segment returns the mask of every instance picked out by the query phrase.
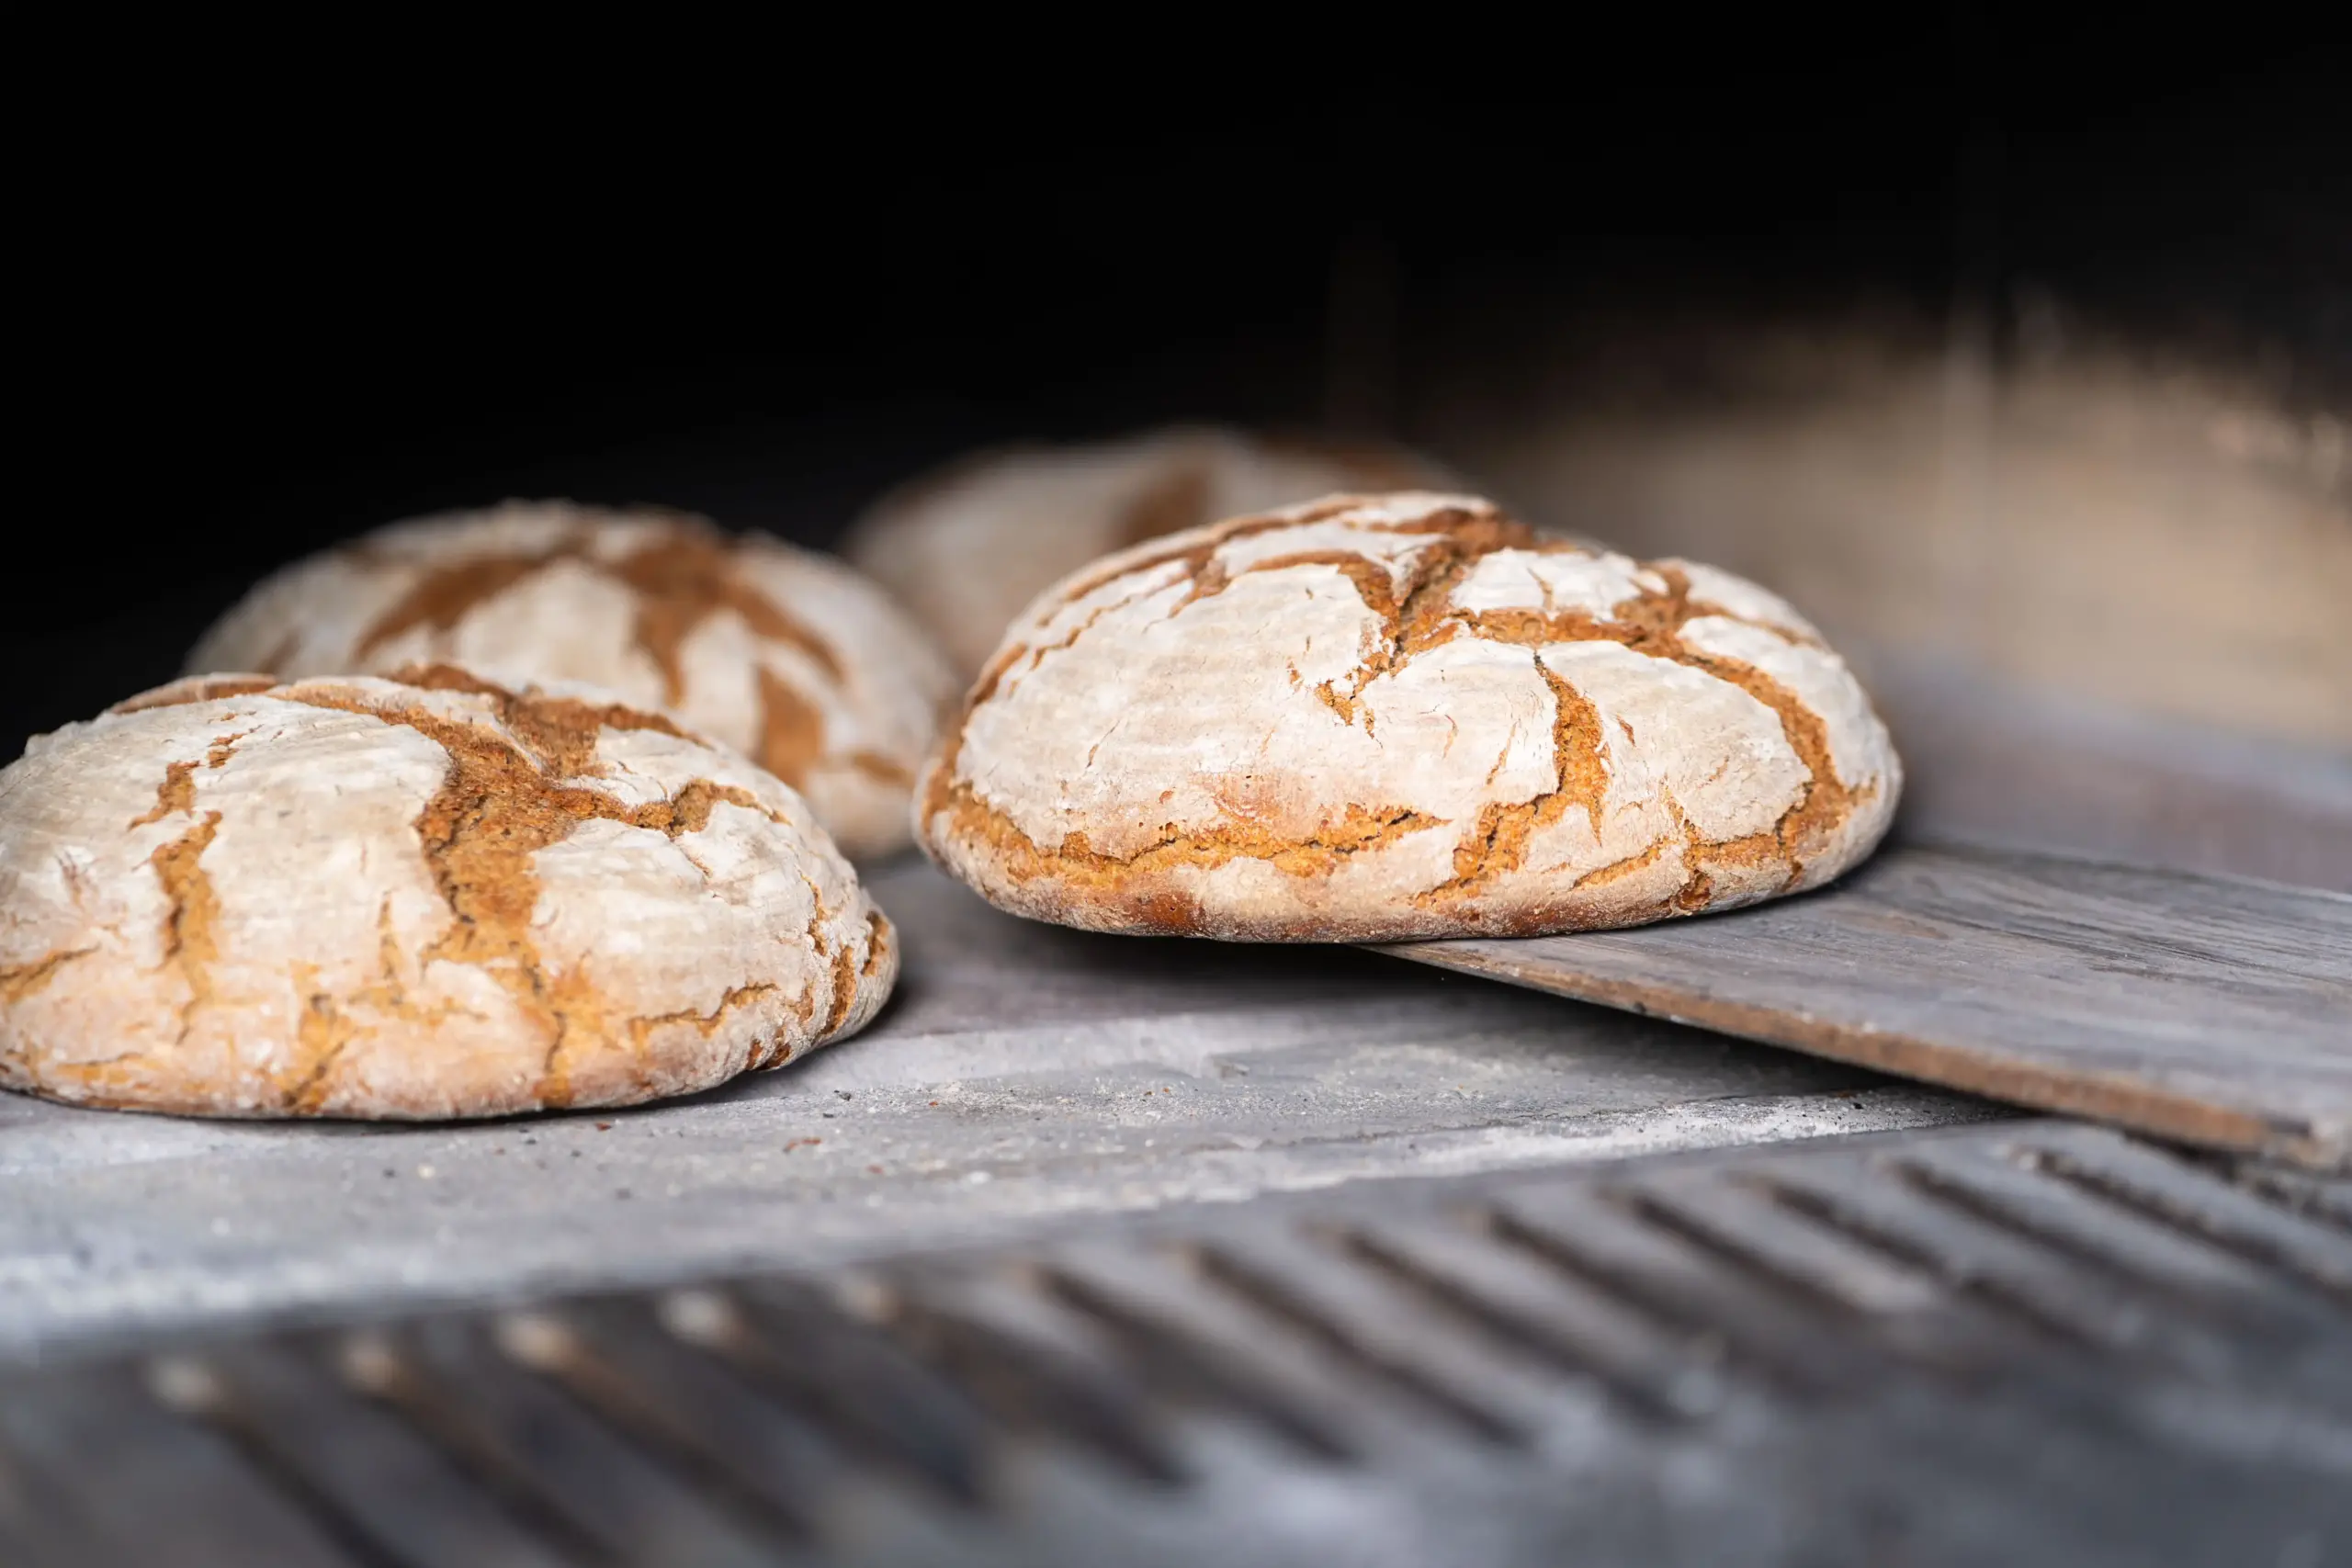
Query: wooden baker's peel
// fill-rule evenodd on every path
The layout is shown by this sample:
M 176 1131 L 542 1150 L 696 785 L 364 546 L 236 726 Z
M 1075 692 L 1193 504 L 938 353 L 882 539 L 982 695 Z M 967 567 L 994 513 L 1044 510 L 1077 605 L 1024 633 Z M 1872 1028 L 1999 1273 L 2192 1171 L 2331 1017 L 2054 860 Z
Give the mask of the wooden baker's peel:
M 2259 1154 L 2327 1170 L 2352 1170 L 2352 897 L 2312 889 L 1974 848 L 1894 844 L 1830 889 L 1741 911 L 1630 930 L 1526 940 L 1466 940 L 1385 946 L 1400 957 L 1747 1037 L 2030 1107 L 2070 1113 L 2194 1145 Z

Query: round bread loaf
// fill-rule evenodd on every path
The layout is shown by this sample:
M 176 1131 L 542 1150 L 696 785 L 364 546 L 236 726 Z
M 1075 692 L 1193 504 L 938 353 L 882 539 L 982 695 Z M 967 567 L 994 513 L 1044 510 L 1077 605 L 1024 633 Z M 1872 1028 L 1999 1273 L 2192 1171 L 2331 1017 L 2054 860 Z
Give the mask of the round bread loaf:
M 1044 588 L 1110 551 L 1214 521 L 1345 491 L 1394 489 L 1447 483 L 1436 466 L 1416 456 L 1375 447 L 1268 440 L 1218 428 L 1181 426 L 1092 446 L 1020 448 L 979 454 L 888 495 L 854 525 L 843 545 L 844 554 L 918 614 L 967 679 L 978 671 L 1015 615 Z
M 256 587 L 206 634 L 189 657 L 189 671 L 250 670 L 284 677 L 392 671 L 411 662 L 446 660 L 504 680 L 589 682 L 636 705 L 668 707 L 692 729 L 742 751 L 802 793 L 844 851 L 860 858 L 903 847 L 910 783 L 957 683 L 936 648 L 882 592 L 842 564 L 757 534 L 730 537 L 697 517 L 650 509 L 609 511 L 559 502 L 510 502 L 488 512 L 448 514 L 393 525 L 283 570 Z
M 1065 581 L 1031 604 L 991 660 L 920 791 L 918 834 L 933 857 L 1002 908 L 1098 931 L 1272 941 L 1528 935 L 1628 925 L 1745 904 L 1825 883 L 1868 854 L 1893 817 L 1901 774 L 1886 732 L 1849 671 L 1790 605 L 1751 582 L 1694 562 L 1632 558 L 1536 534 L 1483 501 L 1405 492 L 1328 500 L 1195 530 L 1119 553 Z
M 434 1118 L 626 1104 L 706 1089 L 751 1068 L 776 1066 L 861 1028 L 890 991 L 898 963 L 893 932 L 798 795 L 740 757 L 585 688 L 506 690 L 446 666 L 382 678 L 194 677 L 36 740 L 0 776 L 0 1085 L 85 1104 L 205 1115 Z

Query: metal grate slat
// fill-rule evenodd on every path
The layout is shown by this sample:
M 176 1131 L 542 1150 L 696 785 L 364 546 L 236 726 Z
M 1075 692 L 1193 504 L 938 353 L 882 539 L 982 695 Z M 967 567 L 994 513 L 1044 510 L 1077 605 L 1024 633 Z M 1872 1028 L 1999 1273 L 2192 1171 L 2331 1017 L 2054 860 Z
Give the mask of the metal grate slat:
M 1690 1354 L 1703 1359 L 1723 1357 L 1735 1368 L 1762 1379 L 1792 1396 L 1820 1397 L 1876 1379 L 1882 1371 L 1792 1290 L 1780 1271 L 1760 1269 L 1746 1255 L 1694 1245 L 1689 1237 L 1651 1224 L 1615 1190 L 1581 1187 L 1511 1195 L 1498 1206 L 1495 1234 L 1521 1249 L 1643 1310 L 1680 1333 Z
M 2086 1140 L 2059 1130 L 2014 1139 L 2015 1157 L 2030 1170 L 2077 1184 L 2086 1190 L 2267 1269 L 2280 1271 L 2352 1309 L 2352 1203 L 2346 1203 L 2340 1228 L 2330 1224 L 2324 1206 L 2265 1201 L 2255 1190 L 2224 1183 L 2151 1151 L 2113 1139 Z M 2324 1184 L 2296 1173 L 2288 1177 L 2290 1191 L 2319 1191 Z
M 1642 1420 L 1686 1419 L 1715 1409 L 1725 1396 L 1713 1361 L 1694 1361 L 1654 1319 L 1520 1254 L 1461 1223 L 1426 1222 L 1367 1225 L 1347 1234 L 1344 1244 L 1357 1258 L 1389 1274 L 1405 1292 L 1441 1320 L 1462 1324 L 1479 1336 L 1591 1384 L 1626 1416 Z
M 502 1568 L 546 1568 L 584 1562 L 580 1541 L 534 1510 L 515 1510 L 497 1487 L 485 1485 L 463 1451 L 450 1450 L 349 1387 L 321 1363 L 316 1345 L 301 1342 L 284 1348 L 254 1344 L 208 1350 L 199 1360 L 176 1359 L 158 1364 L 156 1377 L 181 1413 L 220 1431 L 259 1469 L 334 1529 L 343 1544 L 371 1563 L 428 1564 L 460 1561 Z
M 732 1488 L 713 1484 L 691 1450 L 682 1451 L 660 1426 L 636 1418 L 640 1400 L 601 1401 L 565 1375 L 570 1362 L 590 1355 L 559 1317 L 518 1313 L 492 1324 L 429 1322 L 399 1336 L 364 1337 L 347 1346 L 343 1358 L 369 1393 L 436 1433 L 448 1450 L 467 1456 L 477 1474 L 491 1470 L 507 1478 L 507 1491 L 537 1500 L 544 1513 L 560 1517 L 608 1561 L 679 1561 L 741 1568 L 775 1561 L 778 1548 L 800 1534 L 790 1517 L 742 1503 Z
M 28 1480 L 49 1493 L 53 1532 L 74 1541 L 91 1562 L 160 1561 L 190 1568 L 244 1568 L 259 1560 L 301 1568 L 373 1568 L 372 1559 L 338 1536 L 336 1520 L 318 1517 L 300 1493 L 289 1494 L 271 1472 L 208 1425 L 183 1418 L 160 1399 L 144 1368 L 135 1364 L 37 1372 L 16 1380 L 0 1393 L 0 1429 L 28 1461 Z M 153 1558 L 159 1539 L 167 1543 L 168 1556 Z
M 2094 1129 L 2040 1123 L 1694 1155 L 1189 1210 L 985 1251 L 910 1256 L 840 1269 L 158 1346 L 130 1360 L 0 1371 L 0 1551 L 28 1563 L 403 1568 L 409 1564 L 1126 1563 L 1718 1562 L 1728 1540 L 1758 1563 L 2318 1562 L 2352 1542 L 2352 1318 L 2335 1291 L 2347 1244 L 2301 1178 L 2188 1158 Z

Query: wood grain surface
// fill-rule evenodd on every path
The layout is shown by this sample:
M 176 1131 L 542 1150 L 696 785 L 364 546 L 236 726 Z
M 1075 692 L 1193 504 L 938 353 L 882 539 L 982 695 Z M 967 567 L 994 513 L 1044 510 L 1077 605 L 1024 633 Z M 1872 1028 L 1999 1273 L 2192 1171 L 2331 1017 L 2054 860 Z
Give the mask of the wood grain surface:
M 2317 890 L 1984 849 L 1894 845 L 1832 889 L 1743 911 L 1632 930 L 1528 940 L 1475 940 L 1394 945 L 1383 950 L 1408 959 L 1701 1026 L 2032 1107 L 2086 1116 L 2196 1145 L 2265 1154 L 2318 1168 L 2352 1169 L 2352 897 Z

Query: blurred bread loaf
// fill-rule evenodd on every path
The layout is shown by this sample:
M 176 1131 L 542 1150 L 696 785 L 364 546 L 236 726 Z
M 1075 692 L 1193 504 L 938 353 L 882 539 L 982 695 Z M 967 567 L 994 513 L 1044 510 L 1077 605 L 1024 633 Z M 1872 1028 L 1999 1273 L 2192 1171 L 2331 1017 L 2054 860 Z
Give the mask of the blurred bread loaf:
M 977 673 L 1014 616 L 1042 590 L 1092 559 L 1136 543 L 1215 521 L 1338 492 L 1442 487 L 1448 479 L 1439 466 L 1408 452 L 1366 446 L 1275 440 L 1216 427 L 1179 425 L 1122 440 L 1060 447 L 1029 446 L 979 454 L 910 482 L 879 502 L 854 525 L 842 548 L 851 560 L 897 595 L 937 637 L 966 678 Z
M 489 511 L 447 514 L 395 525 L 287 568 L 260 584 L 209 630 L 188 659 L 189 670 L 252 670 L 288 679 L 331 673 L 387 672 L 412 662 L 447 660 L 514 680 L 588 682 L 633 705 L 668 709 L 692 729 L 741 751 L 801 793 L 845 852 L 865 858 L 904 846 L 910 785 L 956 682 L 933 644 L 883 592 L 840 562 L 755 533 L 729 536 L 698 517 L 653 509 L 611 510 L 556 502 L 509 502 Z

